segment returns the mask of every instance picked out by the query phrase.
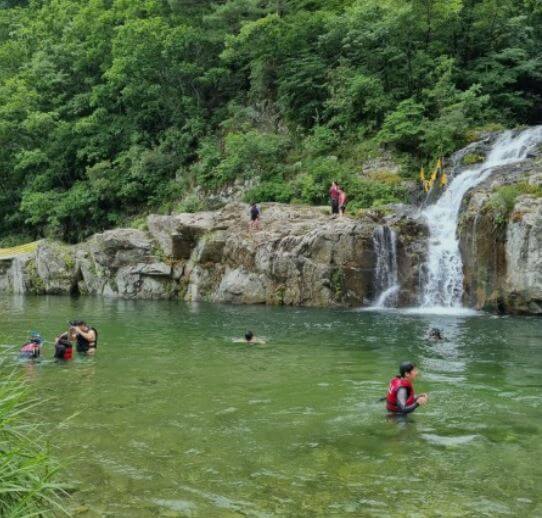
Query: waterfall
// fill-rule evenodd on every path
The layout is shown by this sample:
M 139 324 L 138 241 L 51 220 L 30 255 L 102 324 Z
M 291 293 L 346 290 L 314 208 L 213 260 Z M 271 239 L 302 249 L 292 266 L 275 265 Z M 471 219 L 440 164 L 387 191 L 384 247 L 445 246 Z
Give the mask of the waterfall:
M 422 306 L 426 308 L 436 307 L 457 308 L 462 307 L 463 285 L 463 265 L 459 247 L 457 229 L 461 205 L 464 195 L 471 189 L 489 177 L 495 168 L 525 159 L 530 151 L 542 141 L 542 125 L 519 132 L 506 131 L 497 138 L 483 163 L 466 170 L 454 178 L 447 189 L 435 203 L 424 210 L 422 214 L 426 218 L 429 230 L 429 236 L 427 265 L 427 277 L 424 284 Z
M 12 285 L 12 292 L 15 294 L 25 294 L 25 289 L 24 274 L 23 270 L 25 263 L 20 257 L 14 257 L 12 261 L 11 269 Z
M 375 293 L 379 294 L 377 299 L 373 306 L 375 308 L 395 307 L 397 304 L 397 297 L 399 289 L 397 259 L 396 233 L 387 226 L 380 226 L 375 229 L 373 236 L 374 249 L 377 258 L 376 262 L 374 282 L 375 286 Z

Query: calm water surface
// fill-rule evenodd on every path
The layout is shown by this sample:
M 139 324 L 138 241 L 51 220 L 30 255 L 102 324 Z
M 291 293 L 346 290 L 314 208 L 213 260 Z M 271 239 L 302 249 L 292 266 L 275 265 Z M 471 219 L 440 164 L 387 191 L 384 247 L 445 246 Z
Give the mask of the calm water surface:
M 93 299 L 1 297 L 0 303 L 0 355 L 10 358 L 29 330 L 38 330 L 48 339 L 66 328 L 70 318 L 86 318 L 100 330 L 99 352 L 95 358 L 78 358 L 66 365 L 51 363 L 52 348 L 46 344 L 45 359 L 36 365 L 18 365 L 36 394 L 48 401 L 42 416 L 57 456 L 69 463 L 65 478 L 79 485 L 69 505 L 82 516 L 194 516 L 198 517 L 275 516 L 486 516 L 505 515 L 542 516 L 542 320 L 533 318 L 455 317 L 282 308 L 187 305 L 175 302 L 134 302 Z M 379 400 L 401 360 L 417 361 L 422 371 L 416 390 L 430 392 L 431 403 L 405 422 L 389 421 Z M 251 346 L 231 342 L 249 328 L 268 339 L 267 345 Z M 450 340 L 436 345 L 423 341 L 427 329 L 437 324 Z

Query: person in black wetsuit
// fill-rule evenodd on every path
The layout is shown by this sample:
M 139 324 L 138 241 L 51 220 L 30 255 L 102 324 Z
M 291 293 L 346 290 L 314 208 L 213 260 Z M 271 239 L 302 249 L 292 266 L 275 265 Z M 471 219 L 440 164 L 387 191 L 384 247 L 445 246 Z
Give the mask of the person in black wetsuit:
M 81 353 L 94 354 L 97 348 L 98 336 L 97 330 L 93 327 L 89 326 L 85 321 L 74 321 L 70 323 L 70 332 L 75 336 L 77 352 Z
M 410 362 L 405 362 L 400 365 L 400 374 L 390 381 L 388 392 L 386 399 L 387 403 L 387 410 L 392 413 L 398 415 L 405 415 L 415 411 L 418 407 L 427 403 L 428 398 L 427 394 L 415 395 L 413 383 L 418 375 L 418 371 L 415 365 Z

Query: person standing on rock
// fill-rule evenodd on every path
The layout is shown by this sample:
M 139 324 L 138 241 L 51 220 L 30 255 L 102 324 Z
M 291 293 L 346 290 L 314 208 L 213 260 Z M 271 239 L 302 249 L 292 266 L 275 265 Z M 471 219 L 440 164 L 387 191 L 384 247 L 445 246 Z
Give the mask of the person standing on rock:
M 343 189 L 339 187 L 339 217 L 343 217 L 345 213 L 346 210 L 347 198 L 346 194 Z
M 339 193 L 340 189 L 336 181 L 333 181 L 331 186 L 329 190 L 330 201 L 331 205 L 331 212 L 333 218 L 339 213 L 339 198 L 340 194 Z
M 252 203 L 250 207 L 250 228 L 253 229 L 258 229 L 260 224 L 260 219 L 261 211 L 259 207 L 258 207 L 256 203 Z

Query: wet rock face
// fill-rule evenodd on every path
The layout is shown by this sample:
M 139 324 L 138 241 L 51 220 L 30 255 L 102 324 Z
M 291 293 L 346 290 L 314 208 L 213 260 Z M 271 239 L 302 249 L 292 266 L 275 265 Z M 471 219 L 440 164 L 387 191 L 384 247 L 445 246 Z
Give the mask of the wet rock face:
M 519 194 L 513 201 L 513 207 L 504 215 L 493 210 L 491 201 L 499 187 L 521 184 L 542 185 L 542 163 L 538 153 L 534 153 L 530 160 L 501 168 L 466 196 L 464 201 L 458 230 L 464 267 L 464 304 L 475 308 L 508 313 L 542 314 L 542 199 L 535 195 Z
M 233 203 L 216 212 L 148 217 L 148 232 L 132 229 L 117 229 L 95 235 L 85 243 L 72 247 L 45 242 L 31 262 L 29 291 L 37 293 L 78 293 L 130 298 L 183 298 L 189 301 L 198 301 L 316 306 L 358 306 L 370 304 L 376 297 L 374 282 L 375 254 L 373 235 L 377 225 L 390 225 L 398 234 L 399 274 L 404 286 L 400 299 L 402 304 L 414 304 L 426 239 L 425 226 L 417 221 L 412 210 L 404 206 L 394 207 L 388 215 L 374 211 L 361 218 L 330 219 L 327 208 L 264 204 L 260 229 L 250 229 L 248 222 L 248 208 L 247 204 Z M 0 271 L 0 289 L 3 277 Z
M 506 264 L 510 265 L 507 271 L 506 283 L 507 291 L 507 305 L 516 312 L 542 314 L 542 198 L 536 198 L 524 196 L 518 199 L 507 226 L 505 253 Z

